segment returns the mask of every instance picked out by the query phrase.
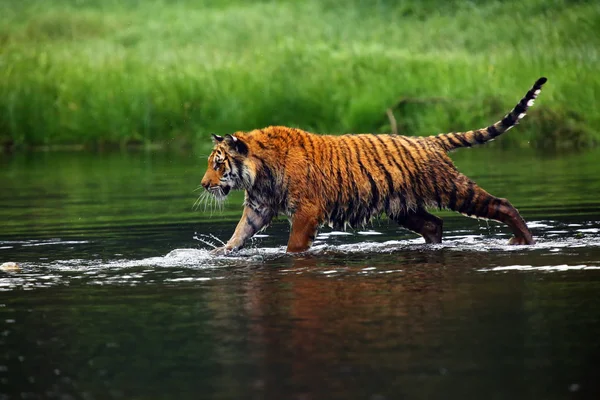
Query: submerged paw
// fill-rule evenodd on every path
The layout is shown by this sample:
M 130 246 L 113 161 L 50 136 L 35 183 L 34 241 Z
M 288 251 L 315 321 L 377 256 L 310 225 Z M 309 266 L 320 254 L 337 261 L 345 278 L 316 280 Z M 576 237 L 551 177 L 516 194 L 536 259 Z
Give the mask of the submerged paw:
M 234 251 L 233 250 L 232 248 L 225 246 L 221 246 L 223 247 L 219 247 L 215 248 L 212 250 L 210 252 L 211 255 L 220 256 L 224 256 L 229 254 Z
M 535 240 L 531 239 L 532 240 L 529 240 L 523 237 L 518 237 L 520 238 L 515 237 L 511 237 L 509 240 L 508 244 L 511 245 L 533 245 L 535 244 Z

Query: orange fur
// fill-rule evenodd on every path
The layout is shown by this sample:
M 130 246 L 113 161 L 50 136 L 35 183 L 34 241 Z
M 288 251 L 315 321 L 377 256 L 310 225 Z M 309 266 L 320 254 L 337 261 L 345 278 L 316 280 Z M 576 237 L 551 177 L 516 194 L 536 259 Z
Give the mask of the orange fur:
M 310 246 L 320 225 L 328 224 L 336 228 L 357 227 L 380 215 L 385 214 L 405 227 L 422 235 L 428 243 L 441 243 L 442 221 L 426 211 L 426 208 L 448 208 L 473 217 L 494 219 L 508 224 L 514 233 L 513 244 L 533 244 L 534 240 L 521 217 L 508 201 L 490 195 L 457 170 L 446 153 L 456 148 L 480 144 L 493 139 L 516 124 L 533 102 L 546 79 L 542 77 L 511 112 L 496 124 L 480 130 L 426 137 L 411 137 L 392 135 L 358 134 L 337 136 L 313 134 L 299 129 L 277 126 L 246 132 L 239 132 L 223 137 L 214 135 L 215 147 L 209 158 L 209 167 L 202 181 L 202 185 L 218 197 L 225 197 L 230 189 L 243 189 L 246 193 L 243 215 L 231 239 L 217 253 L 240 249 L 250 237 L 268 225 L 273 217 L 281 213 L 291 218 L 292 226 L 287 250 L 291 252 L 306 251 Z

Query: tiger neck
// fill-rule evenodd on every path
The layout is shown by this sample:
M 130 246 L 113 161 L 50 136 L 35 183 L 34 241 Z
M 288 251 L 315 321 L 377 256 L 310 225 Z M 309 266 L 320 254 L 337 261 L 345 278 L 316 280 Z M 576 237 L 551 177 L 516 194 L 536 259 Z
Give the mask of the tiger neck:
M 282 176 L 275 166 L 268 165 L 263 162 L 261 166 L 257 170 L 254 180 L 253 185 L 245 189 L 246 197 L 246 204 L 257 210 L 264 208 L 269 208 L 276 213 L 283 212 L 288 208 L 288 189 L 284 184 Z

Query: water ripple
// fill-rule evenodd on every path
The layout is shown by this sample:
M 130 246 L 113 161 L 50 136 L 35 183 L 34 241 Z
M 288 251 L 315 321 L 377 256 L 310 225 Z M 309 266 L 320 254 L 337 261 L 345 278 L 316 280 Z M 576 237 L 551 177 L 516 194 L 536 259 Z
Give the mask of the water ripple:
M 473 230 L 461 228 L 446 231 L 443 244 L 428 245 L 419 237 L 385 240 L 397 236 L 396 230 L 391 228 L 353 232 L 329 231 L 320 232 L 314 245 L 308 252 L 298 255 L 288 255 L 284 245 L 272 246 L 281 241 L 281 235 L 272 235 L 252 242 L 250 247 L 226 256 L 213 256 L 208 248 L 176 248 L 164 255 L 135 259 L 125 257 L 118 253 L 107 259 L 97 257 L 50 260 L 40 256 L 37 261 L 3 260 L 18 262 L 20 271 L 0 271 L 0 291 L 20 289 L 29 290 L 79 282 L 95 285 L 118 285 L 207 283 L 224 277 L 223 271 L 246 271 L 253 268 L 268 268 L 279 273 L 300 273 L 313 270 L 325 276 L 338 276 L 349 273 L 363 276 L 375 273 L 400 272 L 411 268 L 411 260 L 418 254 L 432 258 L 435 265 L 449 265 L 459 256 L 458 267 L 468 266 L 478 272 L 508 272 L 515 271 L 538 272 L 600 270 L 600 227 L 597 221 L 587 221 L 564 223 L 551 220 L 540 220 L 529 223 L 538 241 L 535 246 L 509 246 L 506 232 L 487 229 L 484 234 L 473 234 Z M 3 247 L 20 246 L 61 246 L 65 249 L 90 242 L 86 240 L 66 240 L 55 238 L 44 240 L 3 241 Z M 349 261 L 364 263 L 360 268 L 348 270 Z M 387 263 L 384 269 L 373 265 L 383 259 Z M 208 235 L 211 240 L 218 242 L 216 236 Z M 518 256 L 521 262 L 514 262 Z M 303 259 L 305 264 L 298 266 Z

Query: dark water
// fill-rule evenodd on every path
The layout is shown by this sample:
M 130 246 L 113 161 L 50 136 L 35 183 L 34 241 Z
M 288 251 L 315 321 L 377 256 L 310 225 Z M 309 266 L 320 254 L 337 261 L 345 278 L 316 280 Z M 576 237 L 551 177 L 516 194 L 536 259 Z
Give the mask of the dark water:
M 0 262 L 19 262 L 21 271 L 0 271 L 0 398 L 121 399 L 197 398 L 234 399 L 373 399 L 454 398 L 540 399 L 600 398 L 600 151 L 558 155 L 481 148 L 454 154 L 458 166 L 488 191 L 511 200 L 527 220 L 539 244 L 529 248 L 505 246 L 509 236 L 506 227 L 445 213 L 445 244 L 426 247 L 419 238 L 386 221 L 377 221 L 367 230 L 346 235 L 325 229 L 310 253 L 294 257 L 283 254 L 289 230 L 286 220 L 275 224 L 242 253 L 230 258 L 211 258 L 208 243 L 228 239 L 240 214 L 241 195 L 236 195 L 220 210 L 192 210 L 205 161 L 199 155 L 134 153 L 102 155 L 41 153 L 0 157 Z

